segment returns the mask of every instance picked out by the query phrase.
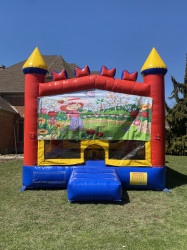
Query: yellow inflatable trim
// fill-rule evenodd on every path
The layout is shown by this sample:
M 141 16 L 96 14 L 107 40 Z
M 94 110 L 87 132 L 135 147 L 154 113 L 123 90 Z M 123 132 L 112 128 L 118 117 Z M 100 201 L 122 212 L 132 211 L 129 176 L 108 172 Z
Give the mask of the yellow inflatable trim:
M 78 159 L 45 159 L 44 156 L 44 141 L 40 140 L 38 142 L 38 165 L 45 165 L 43 166 L 50 165 L 73 165 L 80 164 L 84 163 L 84 154 L 81 150 L 81 157 Z M 47 148 L 48 153 L 50 150 L 50 145 L 49 148 Z
M 40 140 L 39 142 L 38 140 L 38 165 L 73 165 L 80 164 L 84 163 L 84 152 L 87 147 L 92 145 L 96 145 L 100 146 L 104 149 L 105 153 L 105 161 L 106 165 L 117 166 L 121 167 L 128 166 L 148 166 L 146 167 L 152 166 L 151 161 L 151 142 L 145 142 L 145 160 L 121 160 L 109 159 L 109 141 L 105 140 L 82 140 L 81 143 L 81 157 L 78 159 L 44 159 L 44 141 Z M 50 144 L 46 150 L 50 152 Z

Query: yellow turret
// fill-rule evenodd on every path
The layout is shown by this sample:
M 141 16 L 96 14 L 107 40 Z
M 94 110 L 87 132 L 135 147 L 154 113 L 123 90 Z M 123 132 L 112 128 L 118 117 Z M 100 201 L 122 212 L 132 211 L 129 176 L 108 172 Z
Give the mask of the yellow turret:
M 40 53 L 39 49 L 36 47 L 35 49 L 28 59 L 25 63 L 22 69 L 24 73 L 24 74 L 33 73 L 45 74 L 44 75 L 48 72 L 48 69 L 41 54 Z
M 141 74 L 144 76 L 151 74 L 163 74 L 165 75 L 167 71 L 167 68 L 165 64 L 159 55 L 154 47 L 153 48 L 147 59 L 144 64 L 141 70 Z

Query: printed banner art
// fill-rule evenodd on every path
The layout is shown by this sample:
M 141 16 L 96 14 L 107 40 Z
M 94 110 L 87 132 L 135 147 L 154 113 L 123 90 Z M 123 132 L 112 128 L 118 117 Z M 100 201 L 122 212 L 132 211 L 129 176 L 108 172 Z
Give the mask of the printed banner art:
M 117 93 L 101 90 L 91 90 L 52 96 L 42 97 L 38 98 L 38 140 L 74 140 L 91 139 L 114 140 L 131 140 L 150 141 L 151 133 L 152 105 L 152 98 Z

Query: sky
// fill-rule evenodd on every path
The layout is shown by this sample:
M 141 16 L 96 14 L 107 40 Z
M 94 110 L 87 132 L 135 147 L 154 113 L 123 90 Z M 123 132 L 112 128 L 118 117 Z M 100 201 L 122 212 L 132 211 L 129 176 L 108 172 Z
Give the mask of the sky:
M 38 47 L 42 55 L 60 55 L 69 63 L 74 63 L 81 67 L 88 65 L 91 71 L 98 71 L 103 64 L 109 68 L 116 68 L 116 78 L 121 78 L 121 73 L 125 69 L 131 72 L 138 71 L 138 82 L 143 82 L 143 78 L 140 73 L 142 67 L 153 47 L 155 47 L 157 51 L 167 66 L 168 72 L 165 78 L 165 85 L 166 101 L 172 106 L 174 102 L 168 100 L 173 88 L 171 80 L 171 74 L 178 82 L 184 82 L 185 67 L 187 48 L 187 34 L 186 30 L 187 24 L 187 0 L 159 0 L 155 1 L 149 0 L 79 0 L 14 0 L 1 1 L 0 2 L 0 28 L 1 32 L 0 45 L 0 65 L 4 65 L 7 67 L 27 59 L 36 47 Z

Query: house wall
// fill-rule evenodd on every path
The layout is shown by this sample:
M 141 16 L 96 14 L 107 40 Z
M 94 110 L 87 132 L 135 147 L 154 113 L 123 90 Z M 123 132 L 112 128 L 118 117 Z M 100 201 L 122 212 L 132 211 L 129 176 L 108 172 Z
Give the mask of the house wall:
M 23 153 L 23 136 L 24 130 L 23 132 L 24 126 L 23 127 L 24 111 L 24 93 L 20 93 L 16 94 L 16 93 L 12 94 L 6 93 L 8 94 L 3 94 L 3 98 L 11 105 L 16 109 L 18 113 L 17 114 L 2 110 L 0 112 L 0 154 L 15 153 L 15 152 L 19 153 Z M 22 136 L 19 135 L 21 134 Z
M 24 117 L 24 93 L 20 94 L 22 93 L 18 94 L 5 94 L 3 95 L 4 99 L 6 99 L 18 112 L 20 116 L 20 117 Z
M 17 117 L 18 116 L 13 113 L 2 110 L 0 110 L 0 154 L 2 154 L 13 153 L 15 149 L 14 140 L 14 125 Z

